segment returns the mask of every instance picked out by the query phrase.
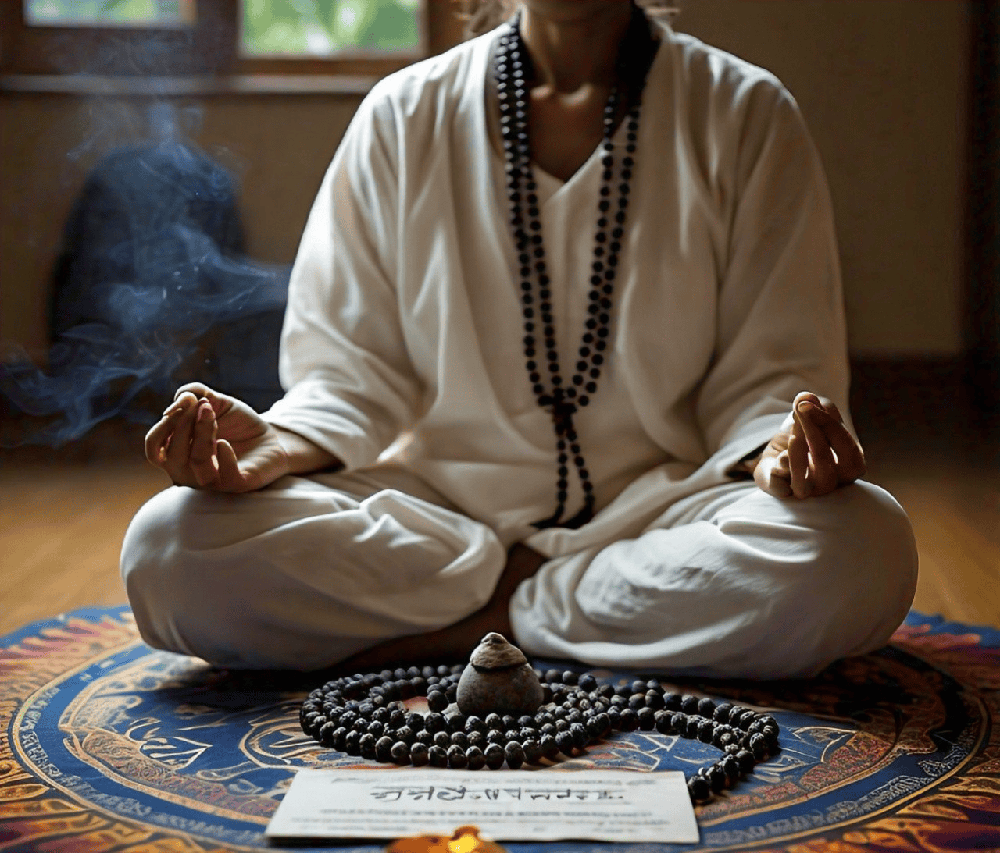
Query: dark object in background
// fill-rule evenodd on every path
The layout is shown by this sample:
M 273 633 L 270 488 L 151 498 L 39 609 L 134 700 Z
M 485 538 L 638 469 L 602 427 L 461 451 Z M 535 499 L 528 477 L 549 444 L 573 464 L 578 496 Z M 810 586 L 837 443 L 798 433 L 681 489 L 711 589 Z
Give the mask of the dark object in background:
M 206 281 L 205 270 L 199 269 L 199 258 L 183 250 L 189 237 L 207 238 L 222 255 L 236 257 L 244 253 L 242 227 L 239 219 L 235 186 L 227 172 L 201 152 L 182 143 L 168 142 L 121 149 L 106 156 L 88 177 L 66 225 L 62 250 L 55 269 L 49 326 L 54 339 L 81 323 L 104 322 L 126 326 L 143 318 L 121 316 L 127 305 L 114 302 L 121 286 L 176 291 L 188 298 L 221 290 L 215 282 Z
M 48 373 L 28 363 L 5 364 L 0 371 L 0 391 L 14 407 L 33 417 L 50 419 L 29 442 L 59 444 L 80 437 L 96 423 L 115 416 L 147 421 L 166 405 L 178 384 L 196 379 L 243 399 L 261 411 L 282 395 L 277 373 L 278 342 L 287 295 L 289 268 L 259 264 L 245 259 L 235 184 L 229 172 L 198 149 L 173 138 L 115 150 L 94 167 L 70 215 L 54 277 L 50 314 L 52 341 Z
M 90 175 L 67 224 L 64 248 L 56 268 L 51 309 L 51 327 L 54 339 L 92 323 L 119 329 L 127 336 L 135 335 L 163 350 L 158 385 L 198 379 L 240 397 L 261 410 L 281 395 L 277 375 L 277 347 L 287 291 L 287 268 L 273 268 L 246 260 L 235 184 L 230 173 L 198 149 L 180 142 L 170 140 L 122 149 L 107 156 Z

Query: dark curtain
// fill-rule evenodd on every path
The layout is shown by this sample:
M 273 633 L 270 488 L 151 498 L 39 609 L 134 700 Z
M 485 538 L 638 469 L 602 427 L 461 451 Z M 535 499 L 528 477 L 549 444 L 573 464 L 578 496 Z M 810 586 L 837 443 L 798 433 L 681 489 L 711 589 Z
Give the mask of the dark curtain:
M 996 424 L 1000 421 L 1000 4 L 995 0 L 978 0 L 972 3 L 971 27 L 969 188 L 968 319 L 970 376 L 980 410 Z

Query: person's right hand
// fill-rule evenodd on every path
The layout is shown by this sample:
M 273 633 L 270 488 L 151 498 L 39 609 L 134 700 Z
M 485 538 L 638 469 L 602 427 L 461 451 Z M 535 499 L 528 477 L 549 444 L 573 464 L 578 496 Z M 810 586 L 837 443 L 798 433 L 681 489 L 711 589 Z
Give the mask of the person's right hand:
M 145 440 L 146 459 L 168 474 L 175 485 L 225 492 L 245 492 L 263 488 L 290 471 L 288 455 L 277 430 L 244 402 L 213 390 L 199 383 L 191 383 L 180 388 L 159 422 L 150 429 Z

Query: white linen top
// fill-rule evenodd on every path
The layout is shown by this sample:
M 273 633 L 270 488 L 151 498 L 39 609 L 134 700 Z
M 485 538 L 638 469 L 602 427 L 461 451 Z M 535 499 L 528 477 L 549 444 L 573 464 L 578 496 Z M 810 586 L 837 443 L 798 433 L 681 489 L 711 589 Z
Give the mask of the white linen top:
M 508 220 L 502 160 L 489 141 L 485 87 L 494 31 L 380 80 L 362 103 L 333 159 L 308 220 L 291 279 L 279 366 L 286 395 L 265 416 L 341 458 L 349 471 L 391 458 L 419 475 L 464 513 L 500 531 L 508 542 L 525 536 L 555 509 L 556 453 L 552 418 L 536 403 L 525 365 L 518 268 Z M 588 525 L 612 537 L 632 528 L 628 517 L 698 471 L 701 486 L 724 482 L 733 463 L 770 440 L 801 389 L 829 396 L 846 414 L 847 364 L 842 296 L 830 200 L 818 157 L 793 98 L 770 73 L 659 24 L 662 40 L 646 84 L 625 241 L 619 263 L 609 349 L 597 391 L 575 420 L 597 499 L 598 523 Z M 572 376 L 585 320 L 601 172 L 599 150 L 565 183 L 535 168 L 543 204 L 541 214 L 563 377 Z M 582 505 L 582 493 L 571 462 L 568 518 Z M 535 535 L 536 547 L 551 552 L 561 531 Z

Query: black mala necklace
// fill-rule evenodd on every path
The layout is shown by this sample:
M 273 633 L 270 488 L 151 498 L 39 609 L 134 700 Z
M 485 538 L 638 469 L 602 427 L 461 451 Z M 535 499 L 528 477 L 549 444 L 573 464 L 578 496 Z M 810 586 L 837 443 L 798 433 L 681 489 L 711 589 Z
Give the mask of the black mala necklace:
M 621 251 L 638 140 L 641 93 L 657 47 L 646 14 L 633 3 L 631 20 L 616 61 L 615 82 L 603 113 L 602 182 L 599 198 L 586 325 L 577 353 L 575 371 L 567 384 L 563 381 L 554 325 L 551 284 L 546 265 L 536 181 L 531 166 L 528 125 L 529 102 L 528 83 L 532 76 L 531 61 L 522 41 L 519 12 L 500 35 L 494 70 L 497 85 L 511 230 L 519 264 L 522 312 L 524 325 L 523 348 L 528 375 L 539 406 L 551 414 L 557 442 L 556 509 L 552 516 L 534 525 L 540 529 L 559 525 L 576 529 L 593 518 L 596 498 L 573 417 L 590 402 L 605 362 L 610 331 L 615 279 Z M 581 483 L 584 505 L 574 517 L 560 522 L 566 510 L 571 459 Z M 619 164 L 617 191 L 615 196 L 616 145 L 612 138 L 621 103 L 628 105 L 624 151 Z
M 463 769 L 518 769 L 584 753 L 587 746 L 616 732 L 649 731 L 695 739 L 722 749 L 722 757 L 686 779 L 692 802 L 705 803 L 752 772 L 756 764 L 779 750 L 779 727 L 774 718 L 745 707 L 666 690 L 658 680 L 636 680 L 620 686 L 599 682 L 595 675 L 553 669 L 537 673 L 544 691 L 543 705 L 534 713 L 515 717 L 509 714 L 466 715 L 452 710 L 464 666 L 412 667 L 337 678 L 312 691 L 301 706 L 299 718 L 303 731 L 323 746 L 354 756 L 391 764 Z M 429 712 L 424 714 L 406 709 L 405 700 L 425 695 Z

